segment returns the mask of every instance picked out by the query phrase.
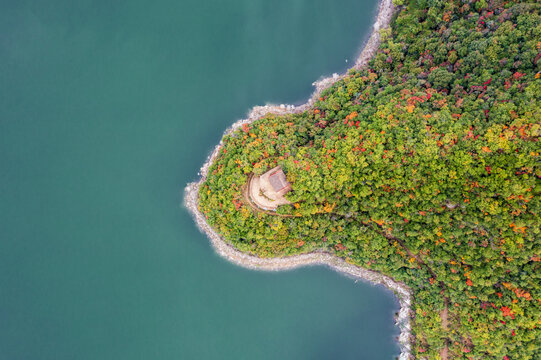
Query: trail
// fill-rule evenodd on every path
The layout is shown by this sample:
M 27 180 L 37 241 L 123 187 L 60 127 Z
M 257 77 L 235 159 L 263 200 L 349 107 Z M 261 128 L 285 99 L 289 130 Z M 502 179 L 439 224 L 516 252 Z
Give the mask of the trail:
M 386 233 L 381 226 L 377 225 L 379 231 L 375 229 L 371 224 L 367 224 L 363 222 L 364 225 L 370 226 L 381 235 L 389 240 L 396 241 L 406 252 L 410 257 L 414 258 L 419 265 L 425 267 L 430 273 L 435 280 L 437 280 L 437 276 L 430 266 L 426 264 L 419 255 L 413 254 L 403 241 L 393 236 Z M 441 293 L 443 297 L 444 303 L 444 309 L 440 312 L 440 316 L 443 330 L 444 329 L 447 333 L 449 324 L 448 313 L 449 298 L 443 294 L 445 294 L 446 287 L 443 281 L 439 281 L 439 285 L 441 289 Z M 440 351 L 440 356 L 442 360 L 448 360 L 449 340 L 447 337 L 444 342 L 445 344 Z
M 445 305 L 444 309 L 440 312 L 440 317 L 442 321 L 442 326 L 445 331 L 448 331 L 448 298 L 444 296 Z M 445 339 L 445 345 L 440 351 L 440 356 L 442 360 L 447 360 L 448 358 L 448 353 L 449 339 Z

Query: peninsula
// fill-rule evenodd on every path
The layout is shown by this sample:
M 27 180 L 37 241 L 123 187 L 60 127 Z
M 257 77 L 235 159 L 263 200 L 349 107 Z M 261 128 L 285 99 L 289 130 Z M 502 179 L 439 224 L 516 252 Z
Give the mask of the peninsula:
M 399 317 L 401 359 L 537 359 L 540 353 L 541 277 L 541 250 L 539 218 L 541 102 L 541 6 L 535 1 L 485 1 L 382 0 L 372 33 L 354 67 L 345 74 L 320 81 L 312 98 L 302 106 L 267 106 L 254 108 L 248 118 L 232 125 L 201 170 L 201 181 L 187 185 L 185 200 L 201 229 L 207 234 L 218 253 L 241 266 L 262 270 L 281 270 L 321 263 L 348 275 L 384 285 L 396 293 L 401 305 Z

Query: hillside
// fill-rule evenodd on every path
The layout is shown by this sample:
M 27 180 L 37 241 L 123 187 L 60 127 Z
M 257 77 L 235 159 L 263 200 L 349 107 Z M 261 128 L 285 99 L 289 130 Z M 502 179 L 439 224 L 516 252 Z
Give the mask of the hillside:
M 263 257 L 280 257 L 323 249 L 356 265 L 380 272 L 408 285 L 414 293 L 413 347 L 416 358 L 439 359 L 538 359 L 541 352 L 540 225 L 539 219 L 541 104 L 541 6 L 534 1 L 468 1 L 398 0 L 399 9 L 390 29 L 382 31 L 381 46 L 367 67 L 350 73 L 325 91 L 309 111 L 281 116 L 270 114 L 224 137 L 224 144 L 199 192 L 200 209 L 209 223 L 225 240 L 241 251 Z M 286 196 L 293 204 L 280 206 L 275 214 L 255 210 L 245 199 L 244 188 L 250 175 L 260 175 L 280 164 L 293 188 Z

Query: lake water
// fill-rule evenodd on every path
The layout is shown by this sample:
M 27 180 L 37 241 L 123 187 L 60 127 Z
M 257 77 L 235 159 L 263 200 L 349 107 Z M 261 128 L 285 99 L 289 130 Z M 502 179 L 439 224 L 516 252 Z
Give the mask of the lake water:
M 399 306 L 387 290 L 353 281 L 320 266 L 282 273 L 253 272 L 235 266 L 218 257 L 181 204 L 185 184 L 193 180 L 209 152 L 232 122 L 244 116 L 251 106 L 268 102 L 300 103 L 312 93 L 311 83 L 322 75 L 343 71 L 355 58 L 363 39 L 368 35 L 377 4 L 375 0 L 230 0 L 78 1 L 66 0 L 32 1 L 17 0 L 0 4 L 0 359 L 106 359 L 264 359 L 392 359 L 398 352 L 393 315 Z

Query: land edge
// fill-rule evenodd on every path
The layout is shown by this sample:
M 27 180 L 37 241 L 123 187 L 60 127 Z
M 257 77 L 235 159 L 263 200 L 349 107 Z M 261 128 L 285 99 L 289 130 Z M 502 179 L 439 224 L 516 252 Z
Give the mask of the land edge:
M 325 252 L 319 251 L 282 258 L 261 258 L 241 252 L 225 241 L 206 221 L 205 217 L 199 210 L 198 192 L 201 185 L 206 179 L 210 167 L 219 154 L 223 141 L 218 144 L 209 156 L 199 172 L 200 180 L 187 185 L 184 192 L 184 205 L 191 213 L 200 230 L 207 235 L 215 251 L 229 261 L 243 267 L 254 270 L 267 271 L 279 271 L 290 270 L 305 266 L 323 265 L 347 276 L 385 286 L 395 294 L 401 307 L 395 320 L 400 330 L 398 341 L 400 351 L 399 360 L 407 360 L 412 358 L 411 346 L 411 308 L 413 295 L 410 289 L 406 285 L 380 273 L 351 264 L 340 258 Z M 289 105 L 274 105 L 256 106 L 249 113 L 247 118 L 238 121 L 225 131 L 223 136 L 230 134 L 244 125 L 252 123 L 269 113 L 280 115 L 291 113 L 300 113 L 310 108 L 318 98 L 322 91 L 346 76 L 347 72 L 341 75 L 336 74 L 313 83 L 315 91 L 307 102 L 299 106 Z M 396 10 L 391 0 L 381 0 L 371 35 L 366 42 L 352 69 L 359 69 L 367 65 L 378 49 L 380 42 L 380 30 L 389 27 L 392 16 Z

